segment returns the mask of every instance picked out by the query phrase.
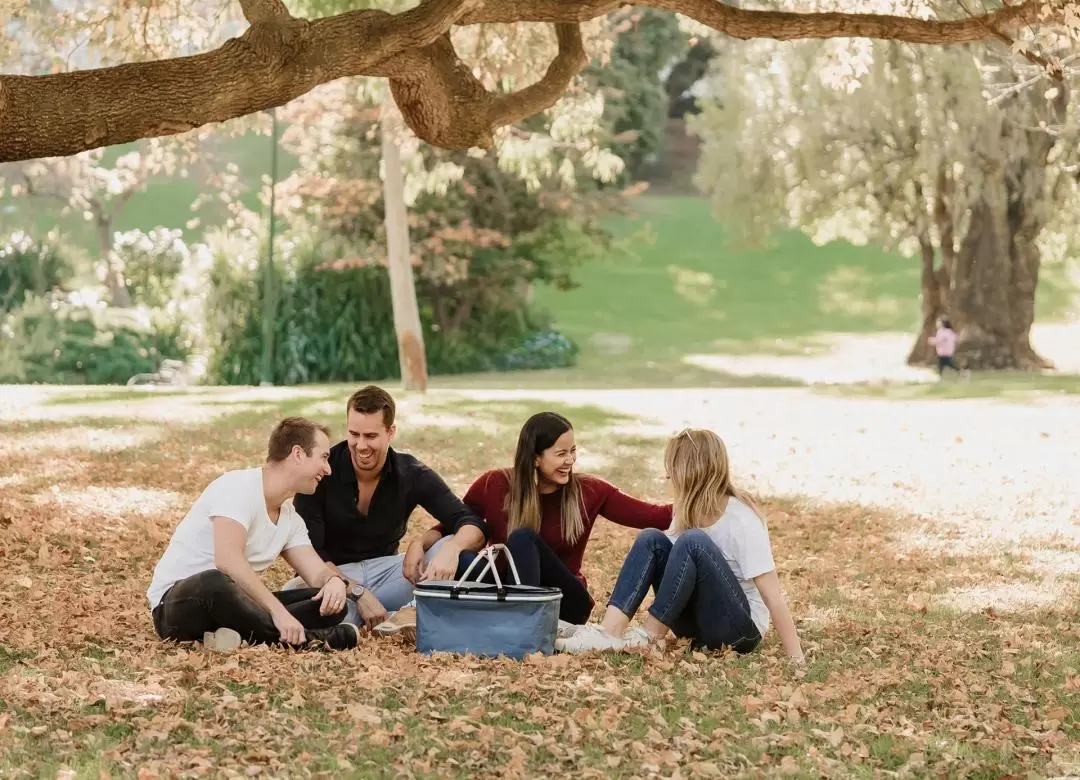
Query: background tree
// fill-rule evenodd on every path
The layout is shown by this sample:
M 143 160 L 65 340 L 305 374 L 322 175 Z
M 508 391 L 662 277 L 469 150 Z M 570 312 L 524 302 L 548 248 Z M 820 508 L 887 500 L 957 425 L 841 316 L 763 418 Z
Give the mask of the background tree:
M 1039 239 L 1054 219 L 1054 207 L 1075 185 L 1075 177 L 1067 172 L 1075 144 L 1067 109 L 1067 85 L 1043 82 L 1041 88 L 1012 89 L 991 100 L 990 82 L 1014 84 L 1024 78 L 1013 61 L 983 45 L 942 49 L 863 41 L 801 44 L 782 48 L 768 43 L 725 48 L 714 83 L 717 97 L 694 124 L 704 143 L 700 180 L 725 222 L 764 235 L 777 224 L 802 228 L 818 242 L 841 238 L 857 243 L 873 242 L 922 259 L 922 321 L 908 361 L 927 364 L 934 356 L 926 342 L 939 315 L 949 313 L 959 332 L 958 362 L 973 368 L 1037 368 L 1047 365 L 1029 344 L 1040 260 Z
M 48 208 L 49 203 L 60 204 L 59 217 L 75 215 L 91 225 L 97 249 L 97 270 L 107 289 L 112 306 L 131 307 L 132 297 L 126 280 L 123 255 L 115 250 L 117 223 L 133 196 L 144 191 L 153 176 L 186 176 L 191 165 L 196 164 L 200 153 L 197 135 L 192 134 L 181 142 L 171 139 L 150 139 L 139 143 L 136 149 L 115 155 L 100 149 L 66 157 L 57 157 L 0 166 L 0 193 L 6 182 L 9 193 L 26 197 L 37 203 L 37 208 Z
M 427 385 L 427 368 L 421 320 L 411 265 L 409 209 L 421 188 L 445 186 L 448 179 L 462 175 L 464 168 L 433 156 L 433 165 L 444 174 L 430 178 L 424 170 L 416 137 L 403 126 L 393 95 L 379 84 L 360 82 L 353 88 L 361 105 L 381 105 L 379 139 L 370 138 L 370 127 L 360 127 L 360 149 L 342 142 L 342 137 L 331 132 L 294 148 L 310 175 L 339 175 L 335 167 L 354 153 L 371 161 L 370 149 L 363 148 L 364 143 L 378 143 L 381 150 L 382 209 L 387 263 L 390 277 L 401 374 L 405 389 L 425 390 Z M 552 110 L 548 116 L 535 117 L 520 128 L 501 134 L 495 154 L 520 176 L 538 186 L 540 180 L 560 176 L 567 187 L 574 187 L 580 166 L 609 179 L 622 162 L 593 141 L 603 103 L 581 93 Z M 539 26 L 480 25 L 455 32 L 455 48 L 469 53 L 477 79 L 490 86 L 532 81 L 558 48 L 549 30 Z M 318 122 L 325 128 L 340 127 L 343 115 L 336 100 L 325 101 L 315 94 L 297 102 L 291 115 L 304 124 Z M 605 47 L 606 24 L 594 23 L 583 41 L 593 48 Z M 407 196 L 405 161 L 421 162 L 421 168 L 414 166 Z M 292 138 L 311 137 L 305 132 L 292 133 Z M 557 171 L 552 167 L 557 157 L 560 164 Z
M 664 72 L 673 60 L 686 54 L 688 35 L 682 31 L 674 15 L 647 8 L 634 8 L 612 16 L 616 35 L 609 62 L 598 62 L 589 69 L 588 77 L 603 94 L 605 103 L 603 124 L 611 139 L 611 150 L 625 162 L 623 179 L 631 181 L 645 178 L 650 167 L 656 164 L 665 147 L 671 101 L 664 83 Z

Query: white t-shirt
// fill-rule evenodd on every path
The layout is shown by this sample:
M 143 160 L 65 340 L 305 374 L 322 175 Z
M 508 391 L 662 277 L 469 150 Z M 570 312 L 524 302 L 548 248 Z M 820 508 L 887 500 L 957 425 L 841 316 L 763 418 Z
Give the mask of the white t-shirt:
M 752 619 L 760 634 L 763 638 L 769 625 L 769 611 L 752 579 L 775 569 L 768 532 L 764 523 L 750 507 L 736 498 L 730 496 L 724 513 L 719 520 L 710 526 L 702 529 L 717 546 L 739 581 L 748 600 Z M 665 534 L 673 541 L 678 538 L 679 534 L 669 529 Z
M 168 546 L 156 567 L 147 594 L 151 609 L 156 607 L 167 590 L 180 580 L 215 567 L 212 516 L 231 517 L 247 530 L 245 557 L 256 572 L 267 570 L 284 550 L 311 544 L 305 524 L 294 508 L 291 499 L 283 503 L 276 524 L 269 518 L 264 497 L 262 467 L 248 469 L 228 472 L 213 481 L 201 494 L 185 517 L 176 528 Z

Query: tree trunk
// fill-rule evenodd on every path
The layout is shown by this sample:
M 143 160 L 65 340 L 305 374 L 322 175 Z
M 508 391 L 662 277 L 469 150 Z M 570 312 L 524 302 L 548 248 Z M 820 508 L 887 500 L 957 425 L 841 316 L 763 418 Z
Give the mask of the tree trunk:
M 924 235 L 919 238 L 922 265 L 921 284 L 922 325 L 907 359 L 908 365 L 931 365 L 935 363 L 935 349 L 927 340 L 936 332 L 936 320 L 944 313 L 948 292 L 947 285 L 943 288 L 939 283 L 940 277 L 935 265 L 937 254 L 929 236 Z
M 1032 214 L 1041 204 L 1030 205 L 1001 175 L 986 181 L 982 197 L 972 208 L 970 226 L 960 249 L 950 310 L 958 336 L 956 360 L 961 367 L 976 369 L 1009 369 L 1032 370 L 1053 367 L 1050 363 L 1035 352 L 1030 342 L 1030 331 L 1034 318 L 1035 295 L 1040 257 L 1035 239 L 1043 221 Z M 1022 188 L 1023 178 L 1014 186 Z
M 1057 138 L 1046 131 L 1019 129 L 1006 118 L 998 128 L 989 131 L 1000 136 L 1001 158 L 984 157 L 978 199 L 968 211 L 968 228 L 956 252 L 947 202 L 953 191 L 949 175 L 943 172 L 938 180 L 934 216 L 941 238 L 942 268 L 935 270 L 923 242 L 923 326 L 908 363 L 921 364 L 933 362 L 933 350 L 923 348 L 938 313 L 949 315 L 958 336 L 955 358 L 959 367 L 980 370 L 1040 370 L 1054 366 L 1031 347 L 1030 332 L 1034 321 L 1035 299 L 1041 256 L 1036 242 L 1046 223 L 1048 206 L 1047 163 Z M 1068 97 L 1064 84 L 1051 108 L 1057 122 L 1064 114 Z M 1005 156 L 1020 143 L 1023 153 Z M 1042 108 L 1040 96 L 1026 96 Z
M 402 125 L 392 97 L 388 96 L 384 102 L 380 125 L 384 175 L 384 203 L 388 261 L 394 322 L 399 351 L 399 362 L 404 390 L 426 391 L 428 382 L 425 351 L 412 267 L 404 187 L 404 178 L 398 138 Z
M 936 365 L 936 350 L 927 340 L 936 333 L 938 317 L 949 313 L 953 279 L 955 275 L 956 261 L 955 234 L 951 210 L 953 191 L 953 184 L 946 166 L 941 166 L 935 184 L 933 215 L 933 222 L 936 226 L 940 246 L 936 253 L 930 234 L 925 230 L 919 237 L 922 265 L 921 282 L 922 324 L 907 361 L 909 365 Z M 934 265 L 939 255 L 941 264 Z
M 128 308 L 132 306 L 132 300 L 122 269 L 113 249 L 113 239 L 112 220 L 99 214 L 95 214 L 95 224 L 98 234 L 101 262 L 105 263 L 105 277 L 104 281 L 109 293 L 111 305 L 120 308 Z

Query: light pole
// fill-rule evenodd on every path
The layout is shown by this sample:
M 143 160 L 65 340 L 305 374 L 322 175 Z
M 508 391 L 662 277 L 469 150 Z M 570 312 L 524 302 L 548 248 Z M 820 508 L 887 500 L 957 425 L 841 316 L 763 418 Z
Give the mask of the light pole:
M 263 281 L 261 380 L 260 385 L 265 386 L 273 384 L 273 358 L 274 336 L 277 305 L 274 281 L 274 251 L 276 196 L 276 186 L 278 175 L 278 126 L 275 109 L 271 109 L 272 130 L 271 137 L 271 188 L 269 204 L 269 220 L 267 258 L 264 270 Z

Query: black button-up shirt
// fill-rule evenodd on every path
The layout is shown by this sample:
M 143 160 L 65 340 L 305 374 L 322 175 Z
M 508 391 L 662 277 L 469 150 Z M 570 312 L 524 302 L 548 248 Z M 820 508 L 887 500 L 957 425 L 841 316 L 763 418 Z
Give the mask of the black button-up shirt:
M 420 506 L 445 528 L 456 530 L 463 525 L 475 525 L 488 535 L 486 522 L 474 514 L 452 491 L 440 476 L 412 455 L 397 452 L 390 448 L 378 483 L 371 498 L 367 515 L 361 515 L 358 509 L 358 481 L 351 461 L 347 440 L 331 447 L 329 461 L 332 473 L 321 480 L 314 495 L 296 494 L 293 505 L 305 522 L 313 547 L 323 559 L 338 565 L 398 554 L 398 546 L 406 531 L 409 518 L 416 507 Z

